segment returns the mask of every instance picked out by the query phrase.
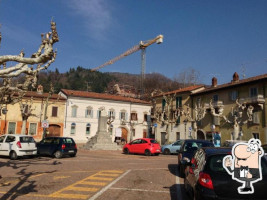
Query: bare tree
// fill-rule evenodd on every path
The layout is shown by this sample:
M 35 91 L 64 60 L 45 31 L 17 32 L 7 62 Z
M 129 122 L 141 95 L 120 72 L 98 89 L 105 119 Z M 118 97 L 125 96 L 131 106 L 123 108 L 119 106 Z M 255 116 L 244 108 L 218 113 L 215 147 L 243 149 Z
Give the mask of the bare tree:
M 2 80 L 2 84 L 0 84 L 0 105 L 13 104 L 19 102 L 29 87 L 35 88 L 37 83 L 37 76 L 40 71 L 46 69 L 55 61 L 56 55 L 56 51 L 53 50 L 53 44 L 59 41 L 58 35 L 56 29 L 56 23 L 51 20 L 51 31 L 45 34 L 41 34 L 41 44 L 38 50 L 29 57 L 24 57 L 25 55 L 23 50 L 17 55 L 8 55 L 0 56 L 0 67 L 3 66 L 0 70 L 0 79 Z M 22 75 L 26 76 L 23 83 L 19 83 L 13 79 Z M 12 64 L 8 67 L 7 67 L 8 62 Z M 2 39 L 0 32 L 0 44 Z M 14 63 L 16 65 L 11 65 Z
M 173 80 L 182 84 L 183 87 L 186 87 L 191 85 L 195 85 L 199 83 L 200 83 L 200 72 L 190 67 L 188 68 L 187 68 L 182 71 L 177 75 L 174 76 Z

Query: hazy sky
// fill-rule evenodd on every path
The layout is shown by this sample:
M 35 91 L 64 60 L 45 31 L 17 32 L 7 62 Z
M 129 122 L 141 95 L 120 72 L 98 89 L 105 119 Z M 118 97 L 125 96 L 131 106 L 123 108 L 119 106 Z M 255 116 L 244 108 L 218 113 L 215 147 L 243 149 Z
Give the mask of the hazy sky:
M 234 72 L 239 73 L 240 77 L 244 74 L 249 77 L 267 73 L 267 0 L 261 0 L 140 0 L 46 0 L 42 1 L 32 0 L 0 0 L 0 19 L 2 38 L 0 50 L 0 55 L 17 54 L 23 49 L 28 57 L 38 49 L 41 39 L 40 33 L 50 31 L 50 23 L 52 16 L 57 25 L 57 30 L 61 41 L 55 45 L 58 52 L 56 60 L 49 69 L 54 71 L 56 67 L 61 72 L 65 72 L 80 65 L 85 68 L 94 68 L 119 55 L 142 41 L 150 40 L 160 34 L 164 34 L 164 41 L 161 45 L 153 44 L 146 49 L 146 73 L 158 72 L 172 78 L 189 67 L 200 71 L 200 80 L 206 84 L 211 84 L 211 78 L 216 75 L 219 84 L 231 81 Z M 114 64 L 103 68 L 101 72 L 114 71 L 139 74 L 141 70 L 141 60 L 140 51 L 118 61 Z

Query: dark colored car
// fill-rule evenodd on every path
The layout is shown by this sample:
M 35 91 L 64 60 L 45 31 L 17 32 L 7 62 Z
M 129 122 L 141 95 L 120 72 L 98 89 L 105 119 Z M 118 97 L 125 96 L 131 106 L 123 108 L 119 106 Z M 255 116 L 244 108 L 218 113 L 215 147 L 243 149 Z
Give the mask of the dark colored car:
M 260 200 L 267 199 L 265 189 L 266 191 L 267 179 L 267 160 L 265 156 L 263 156 L 261 161 L 262 171 L 262 180 L 255 183 L 253 183 L 254 189 L 254 194 L 239 194 L 237 188 L 241 186 L 242 183 L 232 179 L 232 176 L 227 173 L 223 166 L 223 158 L 227 155 L 231 154 L 231 148 L 202 148 L 196 151 L 191 161 L 187 165 L 185 172 L 185 177 L 184 181 L 186 193 L 195 200 L 243 200 L 247 199 Z
M 202 147 L 214 147 L 214 145 L 211 141 L 205 140 L 188 139 L 184 141 L 178 153 L 178 167 L 179 173 L 181 177 L 184 177 L 185 164 L 190 161 L 194 154 L 196 150 L 197 150 Z
M 38 143 L 37 144 L 37 153 L 40 155 L 44 155 L 53 156 L 56 158 L 60 158 L 66 155 L 68 155 L 72 157 L 76 156 L 77 152 L 77 146 L 75 142 L 72 138 L 68 137 L 46 137 Z
M 126 154 L 133 153 L 139 154 L 143 154 L 147 156 L 154 155 L 159 155 L 161 152 L 161 148 L 159 144 L 155 139 L 147 138 L 138 138 L 140 139 L 136 139 L 129 143 L 125 144 L 123 148 L 123 152 Z
M 262 147 L 264 151 L 264 154 L 267 155 L 267 144 L 263 144 Z

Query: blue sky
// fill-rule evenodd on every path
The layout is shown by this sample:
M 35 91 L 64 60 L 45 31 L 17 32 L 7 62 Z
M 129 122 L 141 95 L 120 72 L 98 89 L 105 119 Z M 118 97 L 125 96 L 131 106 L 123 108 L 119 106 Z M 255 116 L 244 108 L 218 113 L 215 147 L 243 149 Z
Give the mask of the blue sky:
M 41 39 L 40 34 L 50 30 L 50 21 L 52 17 L 57 24 L 57 30 L 61 41 L 55 45 L 58 52 L 56 60 L 49 69 L 54 71 L 56 67 L 61 72 L 65 72 L 80 65 L 85 68 L 94 68 L 117 56 L 140 42 L 155 38 L 159 34 L 164 34 L 164 41 L 161 45 L 153 44 L 146 49 L 146 73 L 158 72 L 163 74 L 171 79 L 187 68 L 199 70 L 201 83 L 211 84 L 211 78 L 216 75 L 219 84 L 231 81 L 234 72 L 239 73 L 241 79 L 243 73 L 248 77 L 267 73 L 267 0 L 261 0 L 140 0 L 47 0 L 43 1 L 29 0 L 0 0 L 0 19 L 2 38 L 0 50 L 0 55 L 18 54 L 22 48 L 28 57 L 37 50 Z M 138 74 L 141 70 L 141 60 L 140 51 L 118 61 L 114 64 L 101 69 L 102 72 L 115 71 Z

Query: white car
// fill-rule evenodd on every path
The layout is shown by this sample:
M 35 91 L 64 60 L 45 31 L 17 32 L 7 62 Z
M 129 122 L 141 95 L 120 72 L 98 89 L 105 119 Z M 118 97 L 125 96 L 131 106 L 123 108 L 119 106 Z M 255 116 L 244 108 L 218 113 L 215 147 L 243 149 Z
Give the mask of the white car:
M 1 135 L 0 138 L 0 155 L 3 156 L 8 156 L 13 160 L 17 159 L 18 157 L 25 156 L 32 156 L 37 155 L 37 150 L 36 143 L 33 137 L 28 135 L 12 134 L 8 134 L 6 135 Z

